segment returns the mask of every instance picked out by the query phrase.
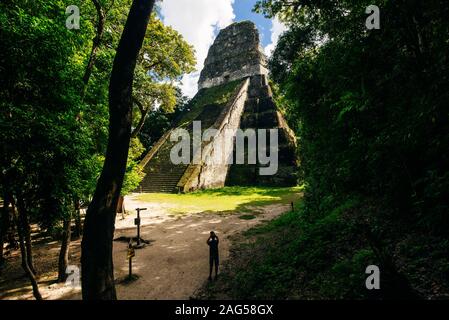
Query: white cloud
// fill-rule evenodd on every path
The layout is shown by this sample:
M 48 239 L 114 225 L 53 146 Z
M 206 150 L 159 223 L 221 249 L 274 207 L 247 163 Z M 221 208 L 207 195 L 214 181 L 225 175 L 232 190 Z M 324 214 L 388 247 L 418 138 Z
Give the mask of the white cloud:
M 189 97 L 190 98 L 191 98 L 197 93 L 198 89 L 198 82 L 200 75 L 200 71 L 199 71 L 188 74 L 185 74 L 182 78 L 180 88 L 181 88 L 184 95 Z
M 182 34 L 186 41 L 195 47 L 196 53 L 197 63 L 196 67 L 197 71 L 191 74 L 185 75 L 182 80 L 182 91 L 191 98 L 197 91 L 197 82 L 209 48 L 215 38 L 217 30 L 224 28 L 233 22 L 235 17 L 232 5 L 235 0 L 163 0 L 160 4 L 163 21 L 166 25 L 169 25 Z
M 280 36 L 283 32 L 287 30 L 287 28 L 278 18 L 274 18 L 272 21 L 271 36 L 271 43 L 264 48 L 265 54 L 269 57 L 270 57 L 275 48 Z

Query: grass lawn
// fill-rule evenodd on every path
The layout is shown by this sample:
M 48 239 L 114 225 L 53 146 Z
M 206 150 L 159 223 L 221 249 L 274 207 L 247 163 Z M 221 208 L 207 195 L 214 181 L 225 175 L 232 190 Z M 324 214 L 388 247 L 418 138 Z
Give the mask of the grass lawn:
M 261 187 L 226 187 L 218 189 L 212 189 L 197 191 L 191 193 L 181 194 L 151 193 L 139 194 L 136 198 L 140 201 L 159 204 L 162 206 L 168 206 L 168 210 L 174 213 L 193 213 L 208 212 L 215 213 L 220 212 L 224 213 L 237 211 L 244 212 L 255 211 L 254 207 L 277 203 L 288 203 L 297 201 L 301 198 L 302 187 L 277 188 Z

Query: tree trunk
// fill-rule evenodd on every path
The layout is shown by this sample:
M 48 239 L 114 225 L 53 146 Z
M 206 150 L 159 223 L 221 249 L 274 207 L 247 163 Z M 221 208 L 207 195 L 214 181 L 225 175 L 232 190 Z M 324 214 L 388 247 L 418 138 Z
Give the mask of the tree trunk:
M 28 216 L 25 206 L 25 204 L 22 198 L 17 198 L 18 220 L 18 224 L 17 226 L 18 230 L 21 229 L 23 239 L 26 251 L 26 257 L 28 266 L 34 275 L 36 271 L 34 267 L 32 256 L 31 232 L 29 223 Z
M 124 205 L 124 196 L 120 195 L 118 201 L 117 208 L 116 212 L 119 213 L 121 213 L 122 219 L 124 219 L 125 208 Z
M 58 269 L 58 282 L 63 282 L 66 280 L 67 276 L 66 272 L 69 261 L 69 253 L 71 237 L 71 216 L 69 216 L 64 218 L 63 225 L 63 230 L 61 247 L 59 256 Z
M 3 265 L 4 261 L 4 240 L 8 231 L 10 223 L 9 205 L 11 204 L 10 198 L 8 194 L 5 194 L 3 207 L 0 213 L 1 214 L 0 223 L 0 266 Z
M 2 267 L 3 266 L 5 262 L 4 255 L 4 237 L 2 233 L 0 236 L 0 267 Z M 3 213 L 2 214 L 3 216 Z
M 138 55 L 141 48 L 155 0 L 134 0 L 132 4 L 116 54 L 111 75 L 109 90 L 109 132 L 108 143 L 104 165 L 92 201 L 89 206 L 86 214 L 82 244 L 82 291 L 83 299 L 96 299 L 109 300 L 116 299 L 113 268 L 112 245 L 117 204 L 121 189 L 126 168 L 131 131 L 132 115 L 132 86 L 135 67 Z
M 96 35 L 93 40 L 90 57 L 83 76 L 83 81 L 84 85 L 83 94 L 84 95 L 88 85 L 90 77 L 91 77 L 96 60 L 98 51 L 103 38 L 106 16 L 105 12 L 98 0 L 92 0 L 96 9 L 97 13 L 98 23 L 97 21 Z
M 32 286 L 34 296 L 36 300 L 42 300 L 42 297 L 39 291 L 39 288 L 36 280 L 34 271 L 32 269 L 29 264 L 28 253 L 25 243 L 25 239 L 23 227 L 22 223 L 20 221 L 20 216 L 21 214 L 19 209 L 19 218 L 16 218 L 14 211 L 14 203 L 13 206 L 13 214 L 15 221 L 16 219 L 16 224 L 18 232 L 21 255 L 22 267 L 30 281 Z
M 74 202 L 75 210 L 75 224 L 74 237 L 77 238 L 81 237 L 82 233 L 82 226 L 81 213 L 80 202 L 79 198 L 75 198 Z

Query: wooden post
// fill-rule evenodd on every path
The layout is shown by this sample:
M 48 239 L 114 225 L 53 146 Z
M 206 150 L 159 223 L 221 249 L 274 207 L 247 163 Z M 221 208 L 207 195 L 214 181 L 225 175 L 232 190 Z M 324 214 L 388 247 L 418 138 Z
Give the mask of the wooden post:
M 140 211 L 138 208 L 137 214 L 138 218 L 137 233 L 137 244 L 139 247 L 140 243 Z
M 132 257 L 130 257 L 129 260 L 129 277 L 131 280 L 132 276 Z
M 140 218 L 140 211 L 143 211 L 147 209 L 145 208 L 136 208 L 137 212 L 137 218 L 135 220 L 135 224 L 137 227 L 137 246 L 139 246 L 141 245 L 140 228 L 141 221 Z
M 132 245 L 132 240 L 130 240 L 128 246 L 127 256 L 129 263 L 129 274 L 128 276 L 129 280 L 132 280 L 132 260 L 135 255 L 135 251 Z

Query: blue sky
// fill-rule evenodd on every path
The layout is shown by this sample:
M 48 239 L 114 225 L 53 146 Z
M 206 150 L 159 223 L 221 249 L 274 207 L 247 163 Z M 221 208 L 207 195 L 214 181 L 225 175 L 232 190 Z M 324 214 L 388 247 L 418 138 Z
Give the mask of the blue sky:
M 258 27 L 261 37 L 261 44 L 266 54 L 269 55 L 275 46 L 279 36 L 285 28 L 277 19 L 273 20 L 264 18 L 262 14 L 258 14 L 251 12 L 257 0 L 164 0 L 159 3 L 161 18 L 166 25 L 169 25 L 182 34 L 186 41 L 194 47 L 197 60 L 196 72 L 184 75 L 180 84 L 181 89 L 186 96 L 193 97 L 197 91 L 197 84 L 209 47 L 213 42 L 219 30 L 224 28 L 236 21 L 249 20 L 253 21 Z
M 262 14 L 252 12 L 252 9 L 257 1 L 258 0 L 236 0 L 233 5 L 235 16 L 236 16 L 235 21 L 249 20 L 254 22 L 258 28 L 261 36 L 260 38 L 262 43 L 262 46 L 265 47 L 271 43 L 271 34 L 272 22 L 270 19 L 266 19 Z

